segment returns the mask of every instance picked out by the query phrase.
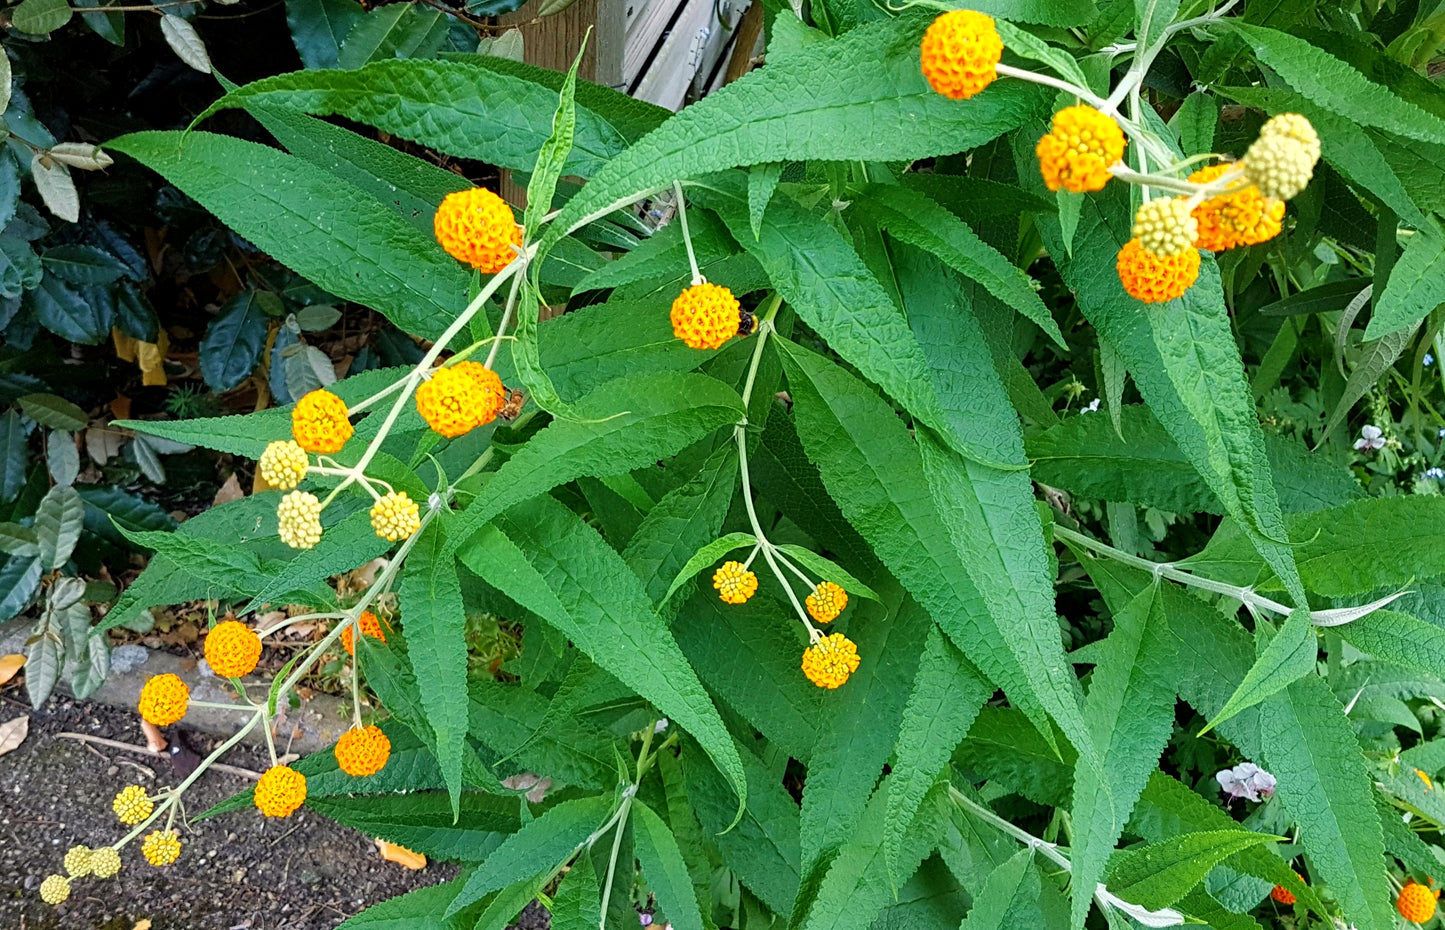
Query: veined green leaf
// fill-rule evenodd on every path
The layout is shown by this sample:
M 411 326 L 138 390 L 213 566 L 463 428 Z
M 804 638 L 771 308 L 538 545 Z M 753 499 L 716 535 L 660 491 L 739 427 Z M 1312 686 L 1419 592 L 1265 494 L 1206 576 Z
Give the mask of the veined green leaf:
M 891 880 L 896 884 L 906 877 L 899 874 L 903 840 L 926 795 L 994 689 L 936 626 L 931 627 L 900 725 L 883 829 L 883 846 Z
M 959 930 L 1006 930 L 1023 925 L 1030 909 L 1037 909 L 1040 886 L 1038 871 L 1034 867 L 1032 849 L 1025 848 L 1020 850 L 990 873 Z
M 1303 39 L 1269 28 L 1246 23 L 1242 20 L 1230 20 L 1229 25 L 1250 44 L 1260 62 L 1275 70 L 1285 82 L 1314 102 L 1363 126 L 1373 126 L 1424 142 L 1445 143 L 1445 121 L 1396 95 L 1384 86 L 1372 82 L 1352 66 Z
M 468 725 L 465 636 L 466 614 L 454 558 L 443 553 L 445 536 L 440 519 L 425 527 L 405 562 L 399 586 L 399 600 L 406 625 L 409 658 L 418 684 L 427 720 L 435 735 L 437 760 L 451 796 L 454 813 L 458 808 L 462 784 L 463 751 Z
M 480 676 L 468 680 L 469 710 L 469 732 L 473 738 L 503 755 L 517 771 L 523 770 L 545 774 L 568 784 L 592 788 L 608 787 L 615 778 L 616 743 L 609 735 L 595 728 L 573 708 L 572 712 L 556 712 L 543 696 L 525 687 L 504 684 Z
M 590 420 L 556 420 L 540 431 L 493 475 L 452 527 L 447 551 L 453 552 L 477 530 L 507 508 L 582 475 L 618 475 L 674 454 L 722 425 L 735 422 L 743 415 L 741 400 L 733 389 L 706 375 L 660 372 L 622 378 L 604 385 L 577 402 L 574 411 Z
M 556 930 L 590 930 L 601 925 L 599 881 L 590 857 L 583 855 L 574 862 L 554 897 L 550 911 L 552 928 Z
M 286 0 L 287 19 L 295 46 L 304 66 L 309 69 L 337 68 L 340 48 L 358 19 L 364 15 L 364 9 L 354 0 Z
M 285 596 L 305 589 L 316 581 L 352 570 L 386 553 L 392 544 L 375 533 L 367 510 L 358 510 L 336 523 L 327 522 L 321 539 L 313 548 L 297 552 L 287 560 L 266 560 L 261 566 L 267 577 L 251 591 L 251 604 L 256 608 L 268 603 L 277 603 Z
M 1432 677 L 1445 676 L 1445 629 L 1407 614 L 1387 609 L 1382 609 L 1333 629 L 1348 643 L 1361 651 L 1377 658 Z
M 106 149 L 128 154 L 166 178 L 241 235 L 318 286 L 342 298 L 374 308 L 406 332 L 434 339 L 458 313 L 468 291 L 468 274 L 429 237 L 366 194 L 327 171 L 278 150 L 243 140 L 200 132 L 140 132 L 114 139 Z
M 877 779 L 894 746 L 927 633 L 933 627 L 925 610 L 895 588 L 888 595 L 886 613 L 880 605 L 867 604 L 850 618 L 848 632 L 857 645 L 861 660 L 859 668 L 827 701 L 828 715 L 809 760 L 809 777 L 804 786 L 800 822 L 803 874 L 808 875 L 831 848 L 846 841 L 866 809 Z
M 1124 610 L 1114 612 L 1114 630 L 1104 641 L 1083 710 L 1099 753 L 1095 760 L 1082 755 L 1075 766 L 1072 817 L 1071 871 L 1074 888 L 1072 919 L 1075 927 L 1081 927 L 1088 913 L 1093 888 L 1103 877 L 1112 851 L 1173 730 L 1175 690 L 1165 671 L 1175 659 L 1168 619 L 1158 586 L 1140 593 Z
M 748 805 L 742 820 L 732 830 L 726 830 L 734 814 L 725 781 L 712 763 L 690 741 L 683 744 L 682 762 L 688 794 L 701 826 L 721 853 L 724 861 L 744 885 L 775 913 L 787 914 L 791 909 L 799 887 L 799 818 L 797 805 L 781 784 L 747 749 L 739 752 L 748 782 Z
M 724 555 L 743 547 L 756 545 L 757 539 L 752 533 L 734 532 L 708 543 L 696 551 L 680 569 L 659 603 L 666 602 L 684 584 L 705 568 L 711 565 Z
M 73 403 L 55 395 L 42 393 L 22 395 L 17 402 L 25 416 L 39 424 L 53 429 L 73 432 L 83 430 L 90 421 L 85 411 Z
M 412 791 L 405 793 L 316 797 L 307 799 L 307 807 L 342 824 L 435 858 L 473 862 L 485 860 L 520 828 L 515 798 L 465 791 L 456 814 L 447 793 L 440 791 Z
M 932 253 L 958 272 L 980 284 L 997 299 L 1035 323 L 1060 346 L 1064 345 L 1063 336 L 1027 274 L 994 248 L 979 238 L 969 226 L 921 192 L 896 185 L 872 184 L 860 191 L 852 207 L 871 218 L 896 239 Z
M 197 119 L 197 123 L 220 109 L 249 106 L 254 102 L 321 116 L 340 115 L 451 155 L 530 172 L 545 140 L 550 136 L 558 91 L 469 61 L 381 60 L 354 70 L 298 71 L 253 82 L 225 95 Z M 591 177 L 627 144 L 606 120 L 583 107 L 578 107 L 576 144 L 567 160 L 567 173 Z
M 1044 111 L 1046 96 L 1023 82 L 999 81 L 961 109 L 929 88 L 918 67 L 917 46 L 931 16 L 908 14 L 858 29 L 834 42 L 819 42 L 749 74 L 687 108 L 613 160 L 558 216 L 543 241 L 548 243 L 642 195 L 665 188 L 674 182 L 733 167 L 788 160 L 905 161 L 945 152 L 964 151 L 996 137 Z M 907 120 L 910 130 L 898 133 L 899 120 Z M 795 92 L 801 87 L 809 90 L 802 98 Z
M 337 66 L 346 69 L 358 68 L 370 62 L 399 59 L 426 59 L 434 55 L 445 41 L 448 23 L 437 9 L 414 5 L 398 7 L 389 4 L 371 8 L 359 19 L 346 36 L 339 51 Z
M 1313 867 L 1341 903 L 1345 918 L 1363 930 L 1385 930 L 1393 925 L 1393 915 L 1388 900 L 1381 829 L 1372 796 L 1371 780 L 1357 737 L 1340 704 L 1322 678 L 1308 674 L 1260 705 L 1261 764 L 1277 778 L 1277 797 L 1300 828 L 1300 839 Z
M 552 122 L 551 132 L 540 148 L 527 190 L 527 203 L 523 224 L 526 239 L 530 240 L 534 235 L 542 216 L 550 211 L 558 180 L 570 155 L 577 134 L 578 114 L 575 99 L 576 76 L 586 45 L 586 36 L 560 90 L 558 104 Z
M 473 926 L 476 916 L 475 911 L 465 911 L 452 918 L 445 918 L 440 915 L 460 891 L 465 881 L 465 875 L 459 879 L 421 888 L 370 906 L 363 912 L 343 922 L 336 930 L 461 930 Z
M 1364 338 L 1371 340 L 1399 330 L 1413 329 L 1433 310 L 1445 301 L 1445 238 L 1436 222 L 1425 222 L 1415 232 L 1392 268 L 1383 293 L 1378 298 Z
M 1244 849 L 1285 838 L 1238 829 L 1189 833 L 1121 853 L 1112 864 L 1107 885 L 1111 892 L 1131 903 L 1155 910 L 1167 907 L 1177 902 L 1202 881 L 1205 876 L 1216 864 Z
M 663 604 L 691 577 L 721 556 L 722 552 L 711 553 L 705 558 L 704 551 L 718 544 L 706 542 L 717 537 L 732 501 L 738 478 L 737 455 L 732 445 L 724 445 L 711 456 L 692 479 L 664 495 L 644 518 L 623 552 L 623 558 L 642 581 L 654 603 Z M 742 545 L 756 543 L 751 534 L 742 534 Z
M 1258 649 L 1255 661 L 1225 705 L 1208 723 L 1201 734 L 1285 688 L 1292 682 L 1314 671 L 1318 652 L 1318 643 L 1308 608 L 1296 608 L 1273 636 Z
M 563 801 L 527 824 L 501 844 L 470 877 L 444 912 L 447 917 L 484 896 L 535 876 L 546 876 L 567 861 L 604 822 L 616 803 L 609 795 Z
M 825 484 L 853 525 L 859 529 L 877 554 L 974 663 L 1005 691 L 1042 731 L 1051 730 L 1044 711 L 1064 713 L 1064 705 L 1040 664 L 1014 654 L 1010 641 L 1025 635 L 1019 628 L 1001 629 L 967 571 L 930 495 L 918 449 L 891 407 L 862 383 L 837 366 L 797 345 L 778 339 L 795 404 L 794 411 L 808 456 L 818 464 Z
M 806 570 L 824 580 L 833 582 L 844 588 L 850 595 L 856 594 L 874 601 L 880 600 L 879 594 L 849 573 L 830 559 L 819 555 L 806 547 L 785 543 L 777 545 L 779 549 Z
M 461 550 L 460 558 L 471 570 L 560 631 L 603 668 L 626 682 L 672 721 L 696 737 L 730 781 L 739 797 L 739 817 L 746 800 L 746 780 L 734 745 L 712 703 L 667 628 L 657 616 L 639 580 L 593 529 L 556 501 L 544 495 L 510 511 Z
M 703 930 L 704 926 L 695 895 L 676 838 L 661 817 L 640 801 L 634 801 L 632 809 L 635 851 L 643 876 L 656 896 L 659 909 L 677 930 Z
M 61 568 L 69 559 L 79 541 L 84 524 L 84 504 L 77 491 L 69 485 L 58 485 L 51 488 L 41 500 L 34 517 L 34 528 L 37 539 L 38 554 L 42 568 L 52 570 Z

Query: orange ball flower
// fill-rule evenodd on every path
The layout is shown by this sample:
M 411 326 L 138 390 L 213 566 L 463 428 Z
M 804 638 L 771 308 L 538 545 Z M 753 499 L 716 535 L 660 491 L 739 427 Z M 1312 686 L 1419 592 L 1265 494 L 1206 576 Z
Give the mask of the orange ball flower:
M 802 658 L 802 670 L 809 680 L 819 687 L 835 689 L 845 683 L 850 675 L 860 666 L 860 659 L 855 644 L 839 632 L 823 637 L 805 651 Z
M 204 645 L 205 657 L 213 673 L 224 678 L 238 678 L 250 673 L 255 667 L 262 651 L 262 644 L 258 635 L 243 623 L 231 619 L 220 624 L 207 634 Z
M 185 682 L 176 675 L 167 673 L 151 677 L 143 687 L 139 700 L 138 709 L 144 719 L 157 726 L 167 726 L 180 720 L 185 716 L 189 697 L 189 690 Z
M 315 390 L 302 397 L 297 403 L 292 413 L 293 438 L 304 451 L 312 453 L 332 454 L 338 452 L 354 433 L 354 429 L 348 418 L 346 404 L 337 395 L 325 390 Z
M 429 379 L 418 385 L 415 394 L 417 409 L 432 430 L 449 439 L 463 435 L 480 424 L 477 415 L 480 408 L 476 379 L 457 367 L 436 368 Z
M 338 741 L 334 749 L 334 754 L 340 768 L 349 775 L 360 777 L 370 776 L 380 771 L 389 759 L 390 743 L 384 732 L 375 726 L 367 726 L 363 728 L 347 730 Z
M 1042 176 L 1050 190 L 1057 191 L 1061 188 L 1074 192 L 1096 191 L 1103 188 L 1111 176 L 1108 169 L 1122 159 L 1126 145 L 1124 134 L 1114 119 L 1089 106 L 1076 105 L 1065 108 L 1054 115 L 1050 132 L 1042 137 L 1036 147 Z
M 1439 892 L 1433 892 L 1427 887 L 1409 880 L 1403 887 L 1397 899 L 1396 909 L 1405 920 L 1417 924 L 1422 924 L 1430 920 L 1435 914 Z
M 254 793 L 254 804 L 266 817 L 287 817 L 302 805 L 306 798 L 306 780 L 304 775 L 285 765 L 275 765 L 268 769 L 257 782 Z
M 1237 188 L 1208 199 L 1194 208 L 1193 215 L 1198 224 L 1198 236 L 1195 247 L 1217 252 L 1243 245 L 1252 245 L 1269 240 L 1280 233 L 1285 209 L 1285 201 L 1264 197 L 1257 187 L 1241 183 Z M 1188 180 L 1198 183 L 1210 183 L 1236 166 L 1225 163 L 1203 168 L 1191 174 Z
M 496 194 L 484 188 L 474 188 L 447 194 L 434 217 L 435 237 L 449 254 L 485 274 L 492 274 L 502 270 L 518 255 L 516 249 L 522 246 L 523 230 L 517 225 L 512 208 Z
M 377 639 L 385 644 L 386 640 L 381 623 L 377 615 L 370 611 L 364 611 L 358 619 L 357 623 L 364 635 Z M 354 656 L 354 626 L 348 625 L 343 631 L 341 637 L 343 645 L 347 652 Z
M 848 599 L 844 589 L 831 581 L 822 581 L 806 599 L 805 605 L 810 615 L 820 623 L 828 623 L 835 619 L 846 607 Z
M 163 867 L 175 862 L 181 851 L 181 844 L 178 834 L 173 830 L 157 830 L 147 835 L 142 843 L 142 853 L 149 863 L 157 867 Z
M 996 79 L 996 68 L 1003 53 L 1003 44 L 992 17 L 972 10 L 953 10 L 938 16 L 926 31 L 921 44 L 921 69 L 933 90 L 951 99 L 967 99 L 979 93 Z
M 720 599 L 726 603 L 735 605 L 745 603 L 757 592 L 758 580 L 755 574 L 738 561 L 727 561 L 715 571 L 713 578 L 713 587 L 718 590 Z
M 474 392 L 474 408 L 473 413 L 478 425 L 485 425 L 493 421 L 499 414 L 506 400 L 507 393 L 498 374 L 494 371 L 477 362 L 464 361 L 453 366 L 456 370 L 472 379 Z
M 1278 903 L 1288 906 L 1292 905 L 1297 901 L 1296 896 L 1282 885 L 1275 885 L 1270 893 L 1270 897 Z
M 1166 302 L 1182 296 L 1197 279 L 1200 267 L 1200 257 L 1197 249 L 1190 249 L 1178 256 L 1166 257 L 1155 256 L 1143 248 L 1138 239 L 1130 239 L 1118 253 L 1116 267 L 1120 280 L 1126 292 L 1136 299 L 1148 303 Z
M 740 305 L 728 288 L 703 281 L 685 289 L 673 302 L 670 316 L 675 335 L 690 347 L 698 349 L 715 349 L 720 347 L 731 337 L 739 334 L 741 319 Z

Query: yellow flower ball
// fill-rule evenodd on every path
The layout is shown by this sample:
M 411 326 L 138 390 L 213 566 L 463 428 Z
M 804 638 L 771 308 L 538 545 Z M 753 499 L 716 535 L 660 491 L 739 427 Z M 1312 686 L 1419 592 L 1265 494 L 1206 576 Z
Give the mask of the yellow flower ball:
M 953 10 L 938 16 L 925 32 L 920 49 L 921 69 L 933 90 L 951 99 L 967 99 L 979 93 L 994 81 L 1003 50 L 1003 43 L 992 18 L 985 14 L 970 10 Z
M 52 874 L 45 879 L 40 886 L 39 893 L 42 901 L 52 906 L 57 906 L 67 900 L 70 894 L 70 884 L 67 878 L 58 874 Z
M 1407 921 L 1417 924 L 1424 924 L 1434 916 L 1437 906 L 1438 892 L 1432 892 L 1428 887 L 1409 881 L 1402 888 L 1397 899 L 1396 908 L 1399 914 Z
M 189 698 L 189 690 L 185 682 L 176 675 L 167 673 L 151 677 L 143 687 L 139 700 L 138 709 L 144 719 L 157 726 L 167 726 L 177 722 L 185 716 Z
M 339 452 L 354 433 L 354 429 L 348 418 L 346 404 L 337 395 L 325 390 L 315 390 L 302 397 L 293 410 L 292 417 L 293 438 L 303 451 L 312 453 L 331 454 Z
M 73 878 L 84 877 L 92 872 L 92 851 L 84 845 L 75 845 L 68 850 L 63 860 L 63 866 L 69 877 Z
M 835 619 L 846 607 L 848 599 L 846 593 L 842 587 L 830 581 L 823 581 L 817 585 L 814 591 L 806 598 L 805 605 L 809 613 L 817 622 L 828 623 Z
M 258 462 L 258 471 L 261 477 L 270 487 L 283 490 L 290 490 L 296 488 L 305 476 L 308 468 L 308 458 L 304 449 L 293 440 L 269 442 Z
M 371 525 L 378 536 L 393 542 L 408 538 L 420 529 L 419 507 L 406 493 L 393 491 L 386 494 L 377 501 L 370 510 Z
M 321 502 L 314 494 L 302 491 L 292 491 L 282 498 L 277 511 L 279 536 L 284 543 L 295 549 L 311 549 L 318 543 L 322 535 L 322 526 L 320 520 Z
M 266 771 L 258 781 L 254 793 L 254 803 L 264 816 L 283 818 L 289 816 L 304 803 L 306 796 L 306 780 L 304 775 L 285 765 L 275 765 Z
M 1198 226 L 1185 197 L 1157 197 L 1143 204 L 1136 214 L 1132 234 L 1146 252 L 1161 258 L 1175 257 L 1194 248 L 1194 243 L 1198 235 Z
M 720 599 L 725 603 L 737 605 L 745 603 L 757 592 L 758 580 L 756 574 L 746 568 L 742 563 L 735 561 L 727 561 L 715 571 L 713 578 L 713 587 L 718 590 Z
M 113 809 L 119 820 L 124 824 L 132 826 L 140 823 L 150 817 L 153 810 L 153 804 L 144 788 L 138 785 L 130 785 L 121 790 L 113 800 Z
M 213 673 L 224 678 L 238 678 L 248 674 L 255 668 L 262 651 L 262 644 L 258 635 L 242 622 L 230 620 L 218 625 L 207 634 L 204 644 L 205 657 Z
M 181 843 L 175 830 L 157 830 L 147 835 L 142 842 L 142 854 L 147 861 L 154 866 L 161 867 L 168 866 L 176 861 L 181 851 Z
M 496 194 L 483 188 L 474 188 L 447 194 L 434 217 L 434 229 L 437 240 L 451 256 L 485 274 L 498 273 L 515 259 L 522 244 L 523 230 L 517 225 L 512 208 Z
M 1309 121 L 1301 115 L 1285 113 L 1273 117 L 1261 128 L 1260 135 L 1247 151 L 1243 160 L 1246 176 L 1265 196 L 1283 201 L 1291 199 L 1307 186 L 1321 154 L 1319 138 Z
M 388 737 L 376 726 L 350 729 L 339 739 L 334 749 L 334 754 L 341 770 L 352 776 L 361 777 L 373 775 L 384 767 L 389 758 L 390 744 Z
M 92 850 L 91 861 L 92 874 L 97 878 L 106 879 L 117 875 L 123 865 L 118 851 L 114 847 L 107 846 Z
M 739 334 L 742 319 L 740 305 L 728 288 L 703 281 L 685 289 L 673 302 L 670 315 L 675 335 L 690 347 L 697 349 L 715 349 L 720 347 L 731 337 Z
M 1127 143 L 1124 134 L 1115 120 L 1096 109 L 1085 105 L 1074 105 L 1059 111 L 1053 117 L 1050 132 L 1042 137 L 1036 147 L 1042 176 L 1051 191 L 1063 189 L 1073 192 L 1096 191 L 1102 189 L 1110 178 L 1109 168 L 1121 160 Z
M 423 381 L 416 389 L 415 400 L 418 411 L 432 430 L 447 438 L 454 438 L 465 434 L 480 424 L 479 415 L 483 405 L 478 396 L 478 381 L 460 366 L 437 368 L 427 380 Z
M 807 678 L 819 687 L 835 689 L 845 683 L 850 675 L 857 670 L 861 661 L 854 643 L 839 632 L 823 637 L 805 651 L 802 658 L 802 669 Z

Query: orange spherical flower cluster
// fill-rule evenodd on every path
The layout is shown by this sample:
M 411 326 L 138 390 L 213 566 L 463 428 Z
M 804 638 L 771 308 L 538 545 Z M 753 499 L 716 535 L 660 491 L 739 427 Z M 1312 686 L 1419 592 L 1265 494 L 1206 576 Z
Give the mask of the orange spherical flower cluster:
M 694 349 L 717 349 L 739 332 L 742 317 L 739 303 L 728 288 L 707 282 L 703 282 L 684 289 L 672 304 L 670 316 L 675 336 Z
M 1155 256 L 1144 249 L 1137 239 L 1130 239 L 1118 253 L 1116 267 L 1121 282 L 1129 295 L 1146 303 L 1165 302 L 1182 296 L 1197 279 L 1200 267 L 1199 251 L 1192 248 L 1178 256 L 1166 257 Z
M 113 801 L 113 810 L 122 823 L 133 826 L 147 819 L 153 811 L 153 804 L 144 788 L 138 785 L 130 785 L 118 792 Z
M 736 605 L 745 603 L 756 593 L 758 586 L 757 576 L 742 563 L 735 561 L 727 561 L 714 572 L 713 579 L 713 586 L 719 593 L 719 597 L 723 602 Z
M 420 529 L 419 507 L 406 493 L 392 491 L 381 497 L 370 510 L 371 525 L 378 536 L 393 542 L 408 538 Z
M 168 726 L 185 717 L 190 692 L 184 681 L 174 674 L 167 673 L 151 677 L 143 687 L 138 704 L 138 709 L 144 719 L 157 726 Z
M 262 651 L 262 644 L 258 635 L 247 626 L 239 621 L 229 620 L 218 625 L 207 634 L 204 645 L 205 658 L 213 673 L 224 678 L 238 678 L 250 673 L 255 667 Z
M 303 774 L 285 765 L 274 765 L 265 772 L 258 781 L 254 793 L 254 804 L 261 813 L 268 817 L 287 817 L 300 807 L 306 799 L 306 780 Z
M 1247 185 L 1210 198 L 1195 207 L 1193 215 L 1198 225 L 1198 237 L 1194 243 L 1197 248 L 1218 252 L 1244 245 L 1252 245 L 1269 240 L 1280 233 L 1286 204 L 1278 199 L 1264 197 L 1256 186 Z M 1224 163 L 1199 169 L 1188 177 L 1191 182 L 1206 184 L 1216 180 L 1235 166 Z
M 850 675 L 859 667 L 861 661 L 854 643 L 839 632 L 822 638 L 804 652 L 801 665 L 805 676 L 816 685 L 830 689 L 835 689 L 845 683 Z
M 455 438 L 494 418 L 500 408 L 503 394 L 499 378 L 492 372 L 490 380 L 473 373 L 472 368 L 488 371 L 476 363 L 463 363 L 455 366 L 439 368 L 416 389 L 415 398 L 418 411 L 433 431 L 449 438 Z M 491 380 L 495 380 L 495 392 L 491 388 Z
M 337 395 L 325 390 L 316 390 L 308 393 L 298 401 L 292 413 L 292 425 L 293 437 L 302 450 L 312 453 L 332 454 L 341 450 L 345 443 L 354 434 L 354 429 L 348 418 L 346 404 Z
M 285 494 L 277 508 L 278 535 L 285 544 L 295 549 L 311 549 L 318 543 L 323 531 L 320 519 L 322 508 L 321 502 L 313 493 L 298 490 Z
M 951 99 L 967 99 L 979 93 L 994 81 L 1003 50 L 1003 44 L 992 17 L 972 10 L 954 10 L 941 14 L 927 29 L 921 44 L 921 69 L 933 90 Z
M 814 591 L 806 597 L 805 604 L 808 612 L 818 623 L 829 623 L 842 613 L 846 607 L 848 599 L 844 589 L 831 581 L 823 581 L 817 585 Z
M 447 194 L 434 217 L 435 237 L 449 254 L 485 274 L 499 272 L 515 259 L 522 244 L 523 230 L 517 225 L 512 208 L 496 194 L 484 188 L 474 188 Z
M 181 851 L 181 843 L 175 830 L 157 830 L 147 835 L 142 843 L 142 854 L 151 865 L 158 867 L 164 867 L 176 861 Z
M 308 468 L 308 456 L 299 444 L 292 440 L 270 442 L 258 462 L 258 472 L 263 481 L 271 487 L 283 490 L 290 490 L 296 488 L 305 476 Z
M 1401 890 L 1396 903 L 1396 909 L 1405 920 L 1417 924 L 1422 924 L 1430 920 L 1436 912 L 1439 892 L 1433 892 L 1427 887 L 1409 880 Z
M 1065 108 L 1054 115 L 1050 132 L 1042 137 L 1036 147 L 1042 176 L 1050 190 L 1057 191 L 1061 188 L 1074 192 L 1096 191 L 1102 189 L 1110 177 L 1109 168 L 1123 157 L 1126 141 L 1122 130 L 1112 118 L 1089 106 L 1076 105 Z
M 381 623 L 377 615 L 370 611 L 364 611 L 358 619 L 357 623 L 364 635 L 377 639 L 385 644 L 386 640 Z M 341 637 L 343 645 L 348 653 L 354 656 L 354 634 L 355 626 L 349 624 L 343 631 Z
M 334 749 L 334 755 L 341 770 L 352 776 L 363 777 L 375 774 L 385 766 L 390 754 L 390 740 L 378 727 L 369 725 L 363 728 L 347 730 L 338 741 Z

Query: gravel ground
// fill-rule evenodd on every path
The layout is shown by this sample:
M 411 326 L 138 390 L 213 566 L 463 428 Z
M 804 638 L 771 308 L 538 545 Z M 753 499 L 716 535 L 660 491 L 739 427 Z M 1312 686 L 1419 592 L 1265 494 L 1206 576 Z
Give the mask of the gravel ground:
M 0 694 L 0 723 L 30 713 L 29 736 L 19 748 L 0 758 L 0 926 L 8 930 L 128 930 L 147 919 L 152 930 L 329 930 L 368 905 L 454 876 L 454 866 L 434 863 L 415 873 L 380 858 L 371 839 L 304 809 L 284 821 L 268 821 L 254 811 L 238 812 L 180 828 L 183 850 L 180 860 L 168 869 L 154 869 L 140 857 L 138 841 L 122 850 L 123 870 L 115 879 L 76 881 L 69 901 L 57 910 L 39 901 L 38 886 L 47 874 L 61 870 L 61 859 L 71 844 L 106 845 L 124 835 L 109 806 L 117 789 L 131 782 L 153 787 L 178 781 L 169 761 L 58 737 L 65 730 L 137 744 L 144 743 L 136 714 L 94 704 L 53 698 L 39 713 L 9 696 Z M 208 772 L 187 792 L 188 812 L 195 814 L 248 785 L 243 776 Z M 257 772 L 266 768 L 265 752 L 238 746 L 222 761 Z M 203 755 L 215 744 L 193 735 L 191 742 Z M 522 926 L 537 927 L 538 921 L 523 914 Z

